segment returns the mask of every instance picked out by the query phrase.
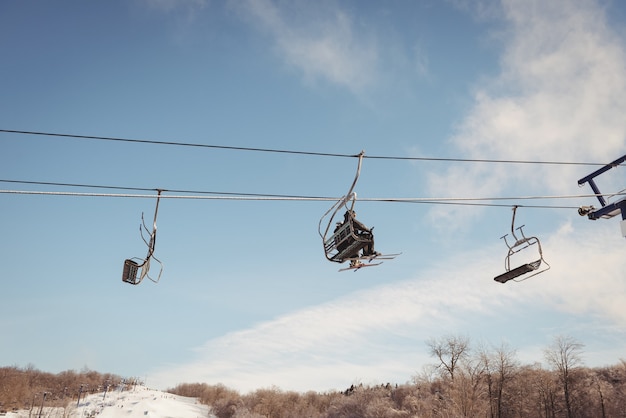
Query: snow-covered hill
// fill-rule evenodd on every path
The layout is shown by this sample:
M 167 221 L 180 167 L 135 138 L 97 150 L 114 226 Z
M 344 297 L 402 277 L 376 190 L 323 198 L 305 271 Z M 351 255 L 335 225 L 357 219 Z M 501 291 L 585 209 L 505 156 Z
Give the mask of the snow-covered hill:
M 146 388 L 141 386 L 137 386 L 128 390 L 113 390 L 105 394 L 101 392 L 89 395 L 82 399 L 78 405 L 74 402 L 69 404 L 64 408 L 54 408 L 44 407 L 41 413 L 41 417 L 52 418 L 70 418 L 87 417 L 110 418 L 137 418 L 141 417 L 158 418 L 204 418 L 211 417 L 208 406 L 200 404 L 196 399 L 184 397 Z M 7 413 L 6 418 L 32 418 L 39 417 L 40 407 L 34 407 L 32 411 L 25 410 Z

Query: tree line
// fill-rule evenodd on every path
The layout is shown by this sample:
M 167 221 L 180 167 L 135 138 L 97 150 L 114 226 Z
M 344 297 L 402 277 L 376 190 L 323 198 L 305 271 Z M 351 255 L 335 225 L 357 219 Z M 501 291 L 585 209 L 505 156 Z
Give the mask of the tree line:
M 317 392 L 284 391 L 277 387 L 260 389 L 244 394 L 220 384 L 183 383 L 167 391 L 174 394 L 196 398 L 211 408 L 211 413 L 219 418 L 401 418 L 415 417 L 434 418 L 477 417 L 486 418 L 626 418 L 626 361 L 602 367 L 590 368 L 585 366 L 582 357 L 584 345 L 569 336 L 559 336 L 543 351 L 544 363 L 521 364 L 514 349 L 505 344 L 498 347 L 480 345 L 473 348 L 468 337 L 452 335 L 429 340 L 425 343 L 434 363 L 427 365 L 408 382 L 401 384 L 364 385 L 359 383 L 341 391 Z M 83 395 L 142 383 L 138 380 L 85 369 L 79 372 L 70 370 L 55 374 L 40 371 L 30 365 L 25 368 L 0 366 L 0 411 L 37 408 L 44 400 L 46 406 L 66 407 Z
M 131 385 L 140 383 L 138 379 L 132 378 L 125 378 L 109 373 L 101 373 L 87 369 L 83 369 L 79 372 L 72 370 L 65 371 L 55 374 L 38 370 L 32 364 L 22 368 L 16 366 L 0 367 L 0 412 L 22 409 L 31 409 L 40 405 L 64 407 L 73 401 L 76 402 L 80 396 L 116 388 L 123 384 Z
M 278 388 L 262 389 L 246 394 L 242 394 L 221 384 L 191 383 L 180 384 L 168 391 L 179 395 L 195 397 L 211 407 L 212 413 L 219 418 L 406 418 L 410 417 L 437 418 L 473 417 L 488 418 L 611 418 L 626 417 L 626 361 L 622 360 L 617 364 L 598 368 L 585 367 L 582 359 L 583 345 L 571 337 L 559 336 L 544 351 L 545 368 L 541 363 L 521 364 L 516 357 L 516 351 L 505 344 L 498 347 L 471 347 L 469 338 L 461 336 L 448 336 L 427 341 L 428 350 L 436 362 L 426 366 L 408 382 L 403 384 L 353 385 L 345 390 L 324 393 L 283 391 Z

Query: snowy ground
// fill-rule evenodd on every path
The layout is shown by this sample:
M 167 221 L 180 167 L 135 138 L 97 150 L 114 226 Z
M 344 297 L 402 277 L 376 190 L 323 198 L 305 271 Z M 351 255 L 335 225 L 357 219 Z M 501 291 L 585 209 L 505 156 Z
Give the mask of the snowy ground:
M 196 399 L 184 397 L 136 386 L 132 389 L 123 391 L 113 390 L 105 394 L 101 392 L 97 394 L 87 395 L 77 407 L 76 401 L 63 408 L 49 408 L 44 406 L 41 417 L 52 418 L 70 418 L 87 417 L 110 418 L 137 418 L 141 417 L 160 418 L 204 418 L 211 417 L 208 406 L 200 404 Z M 39 407 L 35 407 L 32 411 L 25 410 L 7 413 L 6 418 L 32 418 L 39 417 Z

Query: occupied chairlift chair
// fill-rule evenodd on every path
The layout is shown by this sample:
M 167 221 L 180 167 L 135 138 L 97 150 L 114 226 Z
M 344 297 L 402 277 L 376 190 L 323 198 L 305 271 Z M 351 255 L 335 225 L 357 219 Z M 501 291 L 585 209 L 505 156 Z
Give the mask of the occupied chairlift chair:
M 626 237 L 626 189 L 612 195 L 608 195 L 606 200 L 593 179 L 607 171 L 622 164 L 626 161 L 626 155 L 625 155 L 577 181 L 580 187 L 587 182 L 591 187 L 602 207 L 597 209 L 593 206 L 583 206 L 578 209 L 578 213 L 582 216 L 586 216 L 593 221 L 601 218 L 608 219 L 613 217 L 621 213 L 622 219 L 620 224 L 621 228 L 622 236 Z M 610 198 L 617 196 L 619 199 L 612 203 L 609 202 Z
M 124 262 L 122 281 L 134 285 L 138 285 L 146 277 L 155 283 L 159 281 L 163 270 L 163 264 L 154 255 L 155 248 L 157 227 L 156 222 L 158 212 L 158 208 L 162 190 L 157 190 L 158 194 L 154 216 L 152 231 L 150 231 L 145 224 L 143 213 L 142 214 L 142 224 L 140 224 L 140 234 L 144 242 L 148 247 L 148 252 L 145 259 L 136 258 L 126 259 Z M 152 258 L 160 264 L 160 270 L 157 278 L 155 279 L 149 276 L 150 265 Z M 150 235 L 149 242 L 144 236 L 144 231 Z M 141 262 L 134 261 L 136 260 Z
M 343 271 L 352 269 L 356 271 L 360 268 L 378 265 L 382 262 L 372 263 L 374 259 L 394 259 L 399 254 L 382 255 L 374 251 L 374 239 L 372 231 L 356 220 L 356 215 L 354 211 L 354 207 L 356 200 L 356 195 L 354 188 L 359 178 L 364 152 L 361 151 L 355 178 L 347 194 L 337 201 L 322 217 L 318 225 L 318 231 L 322 239 L 326 258 L 332 262 L 342 263 L 350 260 L 350 267 L 338 270 Z M 336 222 L 336 226 L 331 236 L 328 236 L 336 215 L 344 206 L 346 210 L 343 222 Z M 328 214 L 330 216 L 323 233 L 322 226 Z M 368 261 L 367 265 L 362 261 Z
M 510 280 L 518 281 L 522 281 L 550 269 L 550 265 L 544 259 L 540 242 L 538 238 L 534 237 L 526 237 L 522 231 L 523 225 L 517 228 L 514 227 L 517 206 L 514 206 L 511 227 L 511 235 L 515 241 L 511 246 L 507 240 L 508 233 L 502 237 L 508 248 L 508 252 L 505 258 L 505 273 L 495 277 L 494 280 L 501 283 L 505 283 Z M 511 261 L 514 255 L 536 245 L 539 258 L 535 260 L 534 257 L 531 262 L 526 262 L 515 268 L 511 268 Z M 515 229 L 519 231 L 522 237 L 518 239 L 515 233 Z

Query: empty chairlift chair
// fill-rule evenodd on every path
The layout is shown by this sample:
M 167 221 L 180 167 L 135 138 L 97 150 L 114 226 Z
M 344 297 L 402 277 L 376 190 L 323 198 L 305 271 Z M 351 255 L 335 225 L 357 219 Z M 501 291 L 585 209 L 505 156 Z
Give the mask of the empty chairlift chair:
M 140 224 L 140 234 L 144 242 L 148 247 L 148 251 L 147 256 L 143 259 L 137 258 L 125 259 L 123 268 L 122 281 L 133 285 L 137 285 L 143 281 L 145 277 L 154 282 L 158 282 L 161 276 L 163 269 L 163 264 L 154 255 L 156 240 L 156 235 L 157 229 L 156 222 L 160 197 L 162 191 L 158 190 L 157 200 L 154 217 L 152 230 L 150 231 L 145 224 L 144 218 L 142 212 L 142 224 Z M 155 280 L 149 275 L 151 260 L 155 259 L 160 266 L 160 270 L 157 278 Z M 144 236 L 144 231 L 149 234 L 149 241 Z
M 514 227 L 517 206 L 513 206 L 513 217 L 511 225 L 511 234 L 514 240 L 514 244 L 510 245 L 507 239 L 508 233 L 502 237 L 507 245 L 508 251 L 505 260 L 505 272 L 495 277 L 494 280 L 501 283 L 505 283 L 511 280 L 518 281 L 522 281 L 548 270 L 550 266 L 543 257 L 543 253 L 540 241 L 537 237 L 526 237 L 522 229 L 524 225 L 517 228 Z M 520 258 L 525 260 L 515 267 L 512 267 L 514 257 L 518 262 Z M 516 237 L 515 230 L 519 231 L 521 238 Z M 523 252 L 528 257 L 516 257 Z

